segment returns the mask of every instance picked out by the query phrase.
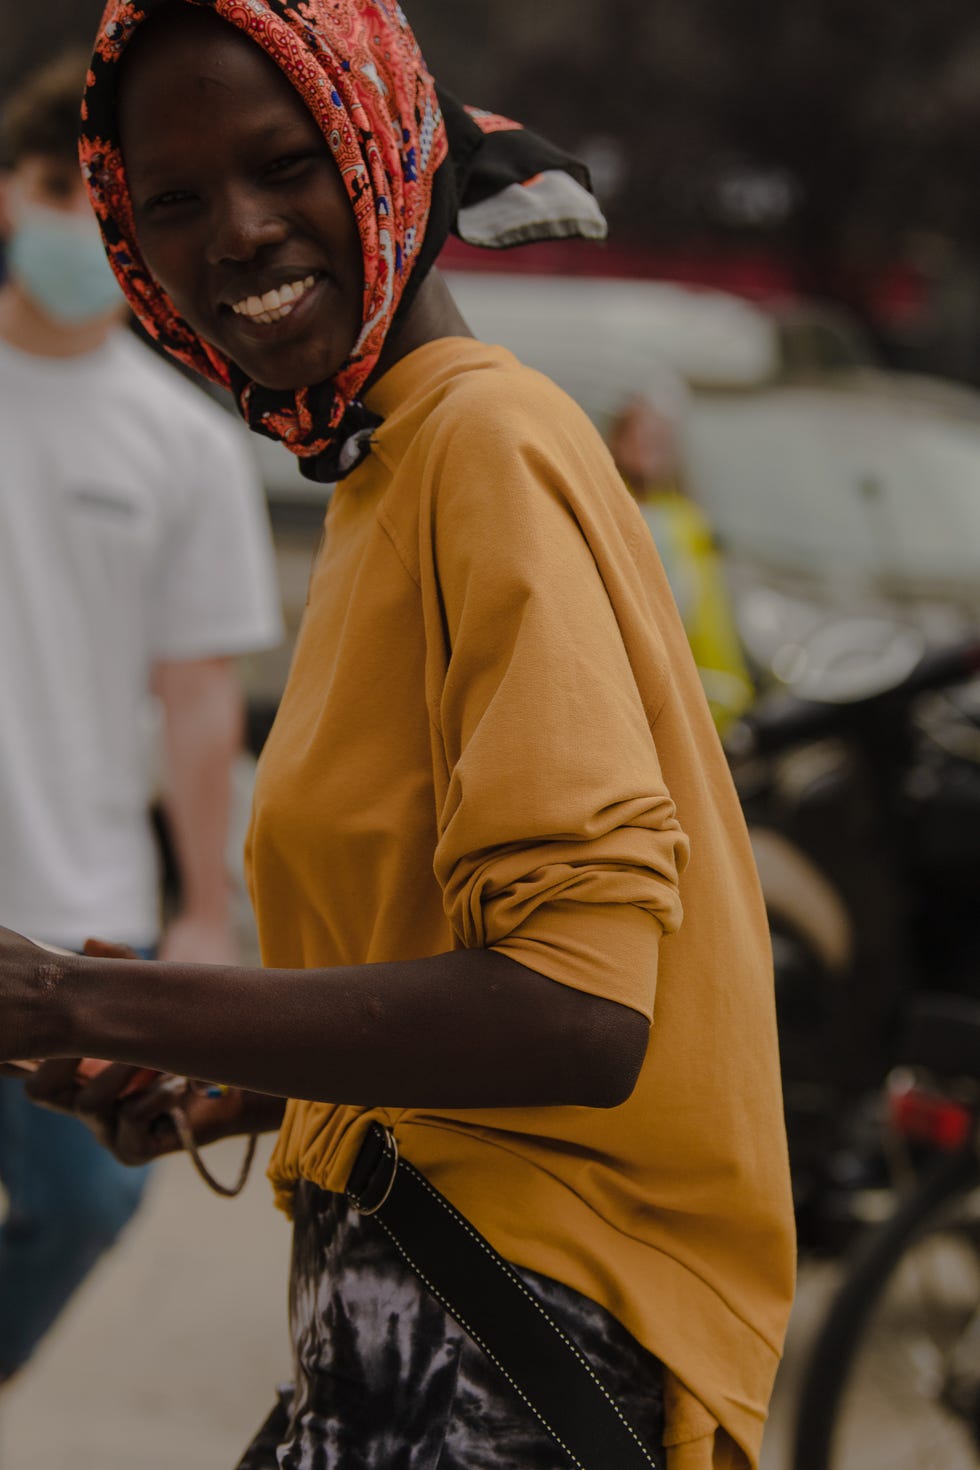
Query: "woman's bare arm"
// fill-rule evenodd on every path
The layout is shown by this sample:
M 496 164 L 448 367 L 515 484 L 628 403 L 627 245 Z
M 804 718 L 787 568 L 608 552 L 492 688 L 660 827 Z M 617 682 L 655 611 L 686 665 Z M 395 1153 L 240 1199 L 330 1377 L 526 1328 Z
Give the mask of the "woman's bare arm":
M 0 930 L 0 1046 L 7 1055 L 95 1056 L 226 1083 L 260 1093 L 350 1104 L 445 1108 L 552 1105 L 616 1106 L 630 1095 L 644 1057 L 649 1029 L 645 1017 L 627 1007 L 558 984 L 490 949 L 464 950 L 426 959 L 320 970 L 284 970 L 51 956 Z

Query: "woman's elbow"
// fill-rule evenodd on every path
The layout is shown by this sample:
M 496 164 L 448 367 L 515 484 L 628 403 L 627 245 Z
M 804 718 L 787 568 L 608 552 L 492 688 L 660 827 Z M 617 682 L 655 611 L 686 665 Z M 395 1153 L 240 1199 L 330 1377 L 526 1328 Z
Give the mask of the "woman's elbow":
M 629 1100 L 635 1089 L 645 1059 L 649 1041 L 650 1025 L 645 1016 L 625 1005 L 593 997 L 583 1023 L 576 1050 L 575 1100 L 578 1105 L 601 1109 L 617 1108 Z

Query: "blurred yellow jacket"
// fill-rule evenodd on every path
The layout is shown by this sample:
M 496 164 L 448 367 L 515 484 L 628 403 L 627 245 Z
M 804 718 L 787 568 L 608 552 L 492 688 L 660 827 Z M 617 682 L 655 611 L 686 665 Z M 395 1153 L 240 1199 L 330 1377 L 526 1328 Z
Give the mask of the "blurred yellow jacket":
M 754 700 L 754 689 L 743 656 L 721 558 L 708 521 L 698 505 L 675 488 L 665 488 L 637 498 L 660 555 L 690 643 L 715 723 L 721 736 Z

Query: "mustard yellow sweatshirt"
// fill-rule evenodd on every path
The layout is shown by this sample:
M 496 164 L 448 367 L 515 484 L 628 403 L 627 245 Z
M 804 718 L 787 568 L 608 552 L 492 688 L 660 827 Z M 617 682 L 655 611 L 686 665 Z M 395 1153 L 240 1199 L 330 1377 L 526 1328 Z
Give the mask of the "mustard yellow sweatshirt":
M 654 1022 L 636 1092 L 622 1107 L 435 1111 L 290 1103 L 269 1172 L 285 1209 L 298 1179 L 340 1191 L 369 1120 L 393 1126 L 401 1150 L 512 1262 L 553 1277 L 600 1302 L 667 1366 L 669 1470 L 744 1470 L 755 1463 L 792 1295 L 794 1252 L 767 925 L 743 818 L 666 579 L 644 522 L 591 423 L 559 389 L 502 349 L 455 337 L 427 344 L 399 362 L 367 395 L 383 421 L 369 458 L 336 489 L 285 696 L 260 764 L 247 859 L 265 964 L 316 967 L 436 955 L 458 946 L 491 946 L 556 981 L 634 1007 Z

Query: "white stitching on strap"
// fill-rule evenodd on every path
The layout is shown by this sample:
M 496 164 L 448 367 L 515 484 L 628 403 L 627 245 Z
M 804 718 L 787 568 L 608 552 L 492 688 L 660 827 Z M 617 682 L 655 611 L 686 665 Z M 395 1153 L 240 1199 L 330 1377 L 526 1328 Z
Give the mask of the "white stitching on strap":
M 429 1182 L 415 1167 L 402 1157 L 399 1167 L 410 1170 L 414 1177 L 463 1228 L 507 1278 L 515 1283 L 543 1319 L 563 1341 L 586 1370 L 624 1427 L 647 1459 L 647 1463 L 656 1469 L 656 1460 L 650 1457 L 650 1452 L 590 1364 L 573 1341 L 568 1337 L 518 1275 L 509 1265 L 450 1203 Z M 424 1281 L 426 1279 L 385 1225 L 394 1243 Z M 550 1432 L 555 1433 L 534 1406 L 528 1405 Z M 462 1323 L 489 1356 L 493 1357 L 484 1344 L 472 1332 L 467 1324 Z M 452 1314 L 452 1310 L 427 1280 L 427 1285 Z M 528 1402 L 523 1393 L 518 1388 L 521 1398 Z M 570 1453 L 563 1444 L 566 1453 Z
M 390 1229 L 385 1221 L 378 1216 L 377 1221 L 386 1232 L 395 1247 L 423 1283 L 449 1314 L 456 1320 L 496 1367 L 529 1409 L 568 1456 L 572 1464 L 579 1470 L 588 1470 L 574 1455 L 545 1417 L 529 1399 L 486 1344 L 458 1310 L 450 1304 L 420 1268 Z

